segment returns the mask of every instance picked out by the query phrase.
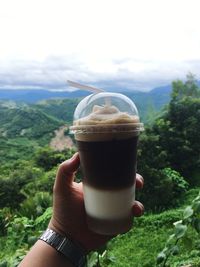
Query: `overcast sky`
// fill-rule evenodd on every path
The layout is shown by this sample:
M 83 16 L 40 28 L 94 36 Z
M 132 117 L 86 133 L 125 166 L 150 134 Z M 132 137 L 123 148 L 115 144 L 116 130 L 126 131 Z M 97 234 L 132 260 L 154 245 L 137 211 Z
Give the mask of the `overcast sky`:
M 194 0 L 0 0 L 0 88 L 40 88 L 63 89 L 67 88 L 66 80 L 69 79 L 88 84 L 106 86 L 107 82 L 118 86 L 142 90 L 147 90 L 162 85 L 168 84 L 174 79 L 183 79 L 189 71 L 193 73 L 200 79 L 200 0 Z

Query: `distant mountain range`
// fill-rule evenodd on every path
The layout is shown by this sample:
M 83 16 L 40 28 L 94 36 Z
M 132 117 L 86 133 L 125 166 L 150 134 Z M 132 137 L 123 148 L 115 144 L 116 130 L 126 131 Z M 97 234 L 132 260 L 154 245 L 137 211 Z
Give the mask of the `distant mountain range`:
M 13 90 L 9 89 L 1 89 L 0 87 L 0 99 L 3 100 L 11 100 L 19 102 L 34 103 L 43 100 L 55 98 L 78 98 L 83 97 L 89 94 L 91 93 L 89 92 L 80 90 L 72 91 L 73 92 L 65 91 L 53 91 L 41 89 L 17 89 Z M 156 96 L 160 95 L 162 98 L 162 96 L 169 97 L 171 90 L 171 86 L 167 85 L 167 86 L 156 88 L 148 92 L 144 92 L 128 90 L 125 89 L 120 91 L 119 87 L 118 89 L 117 87 L 116 92 L 127 93 L 125 94 L 131 95 L 135 95 L 143 97 L 144 96 Z M 111 91 L 114 91 L 113 87 Z
M 41 145 L 48 145 L 51 139 L 54 135 L 54 131 L 63 125 L 71 125 L 72 123 L 74 111 L 81 98 L 89 94 L 89 92 L 80 91 L 68 92 L 53 92 L 45 90 L 0 90 L 0 159 L 3 160 L 5 152 L 9 160 L 16 160 L 20 157 L 21 159 L 23 152 L 25 158 L 27 157 L 25 152 L 30 151 L 30 155 Z M 161 88 L 157 88 L 149 92 L 130 91 L 122 92 L 133 100 L 138 108 L 139 113 L 142 121 L 146 124 L 153 122 L 155 118 L 161 114 L 163 106 L 169 102 L 171 89 L 170 87 L 163 87 Z
M 13 121 L 12 117 L 16 114 L 21 118 L 23 123 L 23 118 L 27 119 L 29 113 L 29 118 L 31 120 L 30 113 L 34 114 L 38 113 L 38 117 L 42 118 L 41 117 L 43 112 L 46 115 L 65 122 L 71 123 L 73 117 L 73 113 L 76 106 L 80 100 L 82 98 L 91 93 L 90 92 L 78 90 L 71 92 L 64 91 L 60 92 L 59 91 L 37 90 L 0 90 L 1 112 L 1 118 L 0 122 L 2 123 L 10 113 L 11 116 L 9 121 Z M 169 102 L 171 90 L 171 86 L 165 86 L 163 87 L 156 88 L 148 92 L 132 91 L 127 91 L 120 92 L 126 95 L 134 101 L 138 109 L 141 118 L 145 123 L 153 121 L 163 107 L 165 105 Z M 13 104 L 9 105 L 5 108 L 3 103 L 12 101 L 16 103 L 16 107 L 13 107 Z M 7 123 L 7 130 L 9 133 L 9 123 Z M 14 118 L 17 125 L 18 123 L 18 119 Z M 21 117 L 18 115 L 22 114 Z
M 19 102 L 31 103 L 35 103 L 39 101 L 48 99 L 57 98 L 72 98 L 83 97 L 89 94 L 89 92 L 79 90 L 71 92 L 65 91 L 52 91 L 41 89 L 15 89 L 10 90 L 0 89 L 0 99 L 3 100 L 11 100 Z

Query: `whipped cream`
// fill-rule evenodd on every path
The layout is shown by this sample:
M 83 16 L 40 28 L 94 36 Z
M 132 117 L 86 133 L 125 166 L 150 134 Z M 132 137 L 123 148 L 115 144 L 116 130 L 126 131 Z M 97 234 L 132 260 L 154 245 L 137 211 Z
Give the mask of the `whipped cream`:
M 129 115 L 128 113 L 119 111 L 120 110 L 116 107 L 112 105 L 113 106 L 104 105 L 106 106 L 101 106 L 95 105 L 93 108 L 92 112 L 87 116 L 82 118 L 75 121 L 74 122 L 74 126 L 85 125 L 90 125 L 109 124 L 119 124 L 134 123 L 138 123 L 139 121 L 139 117 L 137 116 Z

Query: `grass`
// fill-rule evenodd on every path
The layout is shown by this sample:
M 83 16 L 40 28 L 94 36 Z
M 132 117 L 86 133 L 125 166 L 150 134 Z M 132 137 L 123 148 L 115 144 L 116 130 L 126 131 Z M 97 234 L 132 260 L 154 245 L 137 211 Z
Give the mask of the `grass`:
M 182 219 L 182 212 L 185 207 L 191 203 L 194 198 L 198 195 L 199 188 L 192 189 L 187 192 L 182 200 L 182 204 L 178 208 L 165 211 L 158 214 L 147 214 L 140 218 L 135 218 L 135 227 L 128 233 L 117 237 L 109 242 L 107 248 L 107 252 L 104 257 L 101 258 L 101 263 L 102 267 L 152 267 L 156 266 L 156 260 L 158 253 L 162 251 L 168 238 L 173 232 L 173 222 Z M 200 235 L 196 233 L 193 229 L 189 229 L 188 233 L 188 237 L 193 239 L 192 246 L 188 247 L 181 241 L 179 242 L 180 248 L 180 253 L 177 255 L 170 258 L 169 263 L 169 267 L 180 267 L 191 264 L 191 267 L 200 267 Z
M 161 251 L 167 238 L 171 231 L 171 229 L 165 227 L 157 229 L 154 227 L 139 227 L 135 228 L 125 235 L 119 236 L 113 240 L 108 244 L 108 248 L 107 257 L 113 259 L 109 264 L 106 258 L 102 260 L 102 266 L 105 267 L 117 267 L 115 266 L 122 267 L 150 267 L 155 266 L 157 254 Z
M 106 256 L 101 258 L 101 266 L 104 267 L 156 267 L 156 261 L 158 253 L 162 251 L 168 238 L 173 232 L 173 224 L 169 224 L 165 222 L 167 224 L 162 226 L 162 216 L 164 219 L 167 214 L 170 215 L 170 211 L 159 214 L 161 220 L 156 227 L 155 223 L 150 225 L 143 223 L 140 227 L 139 225 L 134 228 L 128 233 L 117 237 L 108 243 Z M 191 264 L 191 267 L 200 267 L 200 238 L 198 234 L 194 230 L 190 229 L 188 235 L 193 238 L 193 243 L 192 247 L 186 247 L 181 240 L 180 245 L 180 253 L 177 255 L 170 258 L 168 266 L 173 267 L 180 267 Z M 146 215 L 146 222 L 147 224 L 148 219 L 154 219 L 154 223 L 158 219 L 159 215 Z M 180 214 L 180 210 L 173 210 L 172 213 Z

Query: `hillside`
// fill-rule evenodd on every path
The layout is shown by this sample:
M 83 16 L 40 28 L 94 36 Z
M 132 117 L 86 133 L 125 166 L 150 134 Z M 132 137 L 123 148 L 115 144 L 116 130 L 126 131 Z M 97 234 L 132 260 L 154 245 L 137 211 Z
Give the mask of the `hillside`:
M 50 116 L 37 108 L 26 104 L 21 104 L 10 101 L 0 101 L 0 159 L 1 163 L 10 161 L 14 161 L 18 159 L 28 159 L 41 144 L 43 146 L 48 144 L 54 135 L 54 131 L 64 124 L 63 121 L 60 121 L 54 117 Z
M 36 104 L 38 108 L 46 113 L 64 121 L 71 122 L 74 109 L 80 99 L 85 96 L 89 94 L 89 92 L 78 90 L 71 92 L 65 92 L 42 90 L 0 90 L 0 99 L 5 100 L 12 100 L 18 102 L 23 102 L 35 105 Z M 160 111 L 164 105 L 169 102 L 171 90 L 171 86 L 165 86 L 163 87 L 155 88 L 148 92 L 143 92 L 127 90 L 119 91 L 119 87 L 117 90 L 131 98 L 136 104 L 138 108 L 141 118 L 145 122 L 152 122 L 156 116 L 156 113 Z M 114 91 L 114 88 L 111 89 Z
M 171 88 L 169 87 L 165 87 L 167 88 L 157 88 L 149 92 L 124 92 L 125 96 L 126 95 L 134 101 L 138 109 L 142 121 L 145 122 L 152 123 L 159 114 L 158 113 L 162 110 L 165 105 L 169 103 L 170 98 Z
M 34 105 L 34 107 L 43 112 L 47 114 L 65 122 L 66 123 L 72 123 L 73 118 L 73 114 L 75 109 L 77 105 L 80 100 L 80 98 L 68 99 L 69 98 L 65 99 L 52 99 L 40 101 L 40 102 Z
M 161 93 L 161 89 L 156 89 L 151 91 L 147 93 L 141 92 L 122 92 L 134 101 L 138 109 L 141 119 L 145 123 L 150 123 L 155 120 L 159 113 L 163 108 L 169 101 L 170 97 L 170 88 L 168 88 Z M 68 123 L 71 123 L 73 119 L 73 114 L 76 107 L 81 98 L 76 98 L 70 99 L 72 98 L 50 99 L 44 100 L 34 104 L 38 109 L 50 115 L 55 117 L 60 120 L 62 120 Z
M 14 137 L 21 136 L 33 138 L 39 138 L 51 132 L 60 126 L 62 124 L 58 120 L 33 107 L 23 104 L 18 104 L 11 102 L 0 102 L 0 135 L 6 137 Z
M 134 218 L 134 226 L 132 230 L 124 235 L 118 236 L 110 242 L 108 243 L 106 252 L 103 257 L 100 258 L 100 266 L 105 267 L 164 267 L 200 267 L 200 262 L 199 251 L 198 247 L 199 241 L 199 234 L 190 227 L 187 231 L 187 235 L 178 242 L 178 251 L 169 257 L 168 263 L 159 265 L 156 264 L 156 260 L 158 255 L 164 248 L 168 239 L 175 232 L 173 223 L 183 219 L 183 211 L 188 204 L 199 194 L 199 187 L 195 190 L 191 190 L 185 194 L 186 202 L 183 198 L 181 205 L 177 208 L 162 212 L 158 214 L 153 214 L 147 213 L 140 218 Z M 188 245 L 187 241 L 183 240 L 191 240 L 191 236 L 193 239 L 193 244 L 192 242 Z M 171 237 L 171 245 L 173 240 Z
M 74 110 L 81 98 L 56 98 L 52 99 L 48 99 L 35 103 L 29 103 L 15 102 L 11 100 L 0 100 L 0 160 L 5 163 L 7 159 L 11 160 L 15 160 L 19 158 L 27 158 L 27 155 L 31 157 L 31 154 L 36 150 L 38 146 L 43 146 L 49 144 L 51 139 L 55 136 L 55 130 L 58 130 L 60 126 L 72 123 Z M 160 112 L 162 108 L 169 100 L 169 91 L 159 95 L 157 90 L 148 93 L 136 92 L 126 92 L 125 94 L 135 102 L 138 108 L 141 119 L 144 123 L 153 122 Z
M 26 103 L 26 106 L 31 105 L 32 108 L 39 110 L 59 120 L 62 120 L 66 123 L 71 123 L 73 119 L 73 113 L 76 106 L 80 99 L 91 93 L 84 91 L 78 90 L 70 92 L 66 91 L 62 91 L 34 90 L 27 90 L 23 89 L 19 90 L 4 90 L 0 89 L 0 100 L 13 101 L 19 103 Z M 167 103 L 169 102 L 171 90 L 171 86 L 162 86 L 164 87 L 155 88 L 148 92 L 143 92 L 127 90 L 120 91 L 120 88 L 116 88 L 116 90 L 126 95 L 132 99 L 135 103 L 138 109 L 141 119 L 144 123 L 152 123 L 158 115 L 158 114 Z M 110 91 L 115 91 L 113 87 Z

